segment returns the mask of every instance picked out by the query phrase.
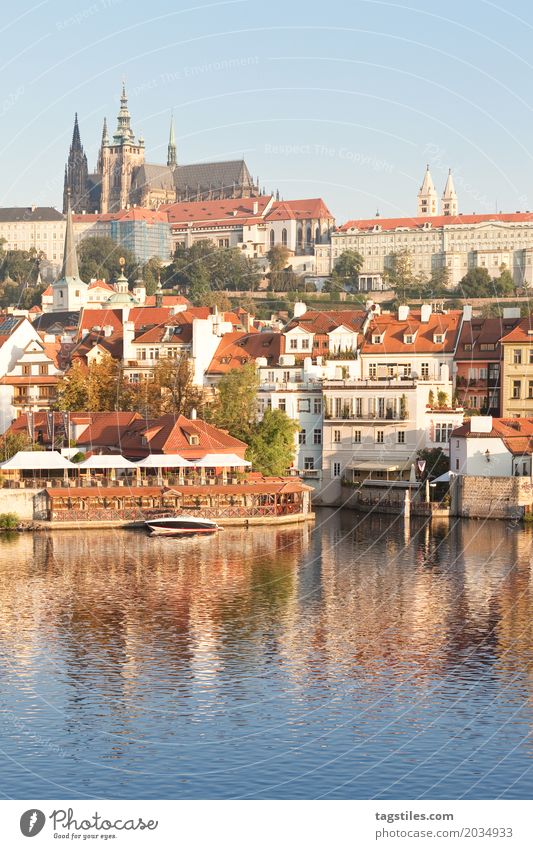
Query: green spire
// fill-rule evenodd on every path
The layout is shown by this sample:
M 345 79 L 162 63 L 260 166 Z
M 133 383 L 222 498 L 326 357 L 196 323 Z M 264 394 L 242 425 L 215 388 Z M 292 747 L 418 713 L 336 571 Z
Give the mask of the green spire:
M 131 118 L 128 107 L 128 103 L 125 86 L 125 82 L 123 82 L 121 98 L 120 99 L 120 109 L 117 118 L 117 127 L 113 139 L 115 145 L 128 144 L 134 144 L 135 141 L 133 132 L 131 128 Z
M 170 129 L 169 142 L 167 152 L 167 167 L 175 167 L 177 164 L 177 155 L 175 137 L 174 122 L 173 117 L 173 113 L 171 113 Z

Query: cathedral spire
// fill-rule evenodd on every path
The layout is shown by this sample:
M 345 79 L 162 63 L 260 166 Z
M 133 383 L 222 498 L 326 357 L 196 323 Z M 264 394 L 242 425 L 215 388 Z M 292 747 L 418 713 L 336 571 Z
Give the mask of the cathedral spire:
M 446 216 L 456 216 L 458 213 L 458 208 L 457 195 L 454 184 L 451 168 L 450 167 L 447 179 L 442 198 L 442 214 Z
M 437 215 L 437 193 L 431 176 L 429 164 L 428 163 L 422 184 L 417 196 L 418 200 L 418 216 L 433 216 Z
M 170 130 L 168 147 L 167 152 L 167 167 L 175 167 L 177 164 L 177 152 L 176 148 L 175 135 L 173 113 L 171 113 Z
M 131 128 L 131 118 L 128 107 L 128 101 L 125 87 L 125 83 L 123 80 L 122 91 L 120 101 L 120 109 L 117 118 L 117 128 L 113 138 L 114 144 L 118 145 L 134 143 L 134 134 Z
M 107 120 L 105 116 L 104 118 L 102 134 L 102 146 L 106 146 L 109 145 L 109 138 L 107 126 Z
M 75 117 L 72 140 L 71 146 L 71 150 L 82 150 L 79 128 L 77 112 L 76 111 Z

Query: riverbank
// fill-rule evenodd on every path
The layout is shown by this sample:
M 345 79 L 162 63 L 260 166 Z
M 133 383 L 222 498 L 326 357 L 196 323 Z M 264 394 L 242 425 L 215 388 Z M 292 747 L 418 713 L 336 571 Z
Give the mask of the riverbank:
M 86 521 L 52 521 L 42 520 L 23 523 L 17 529 L 22 532 L 27 531 L 87 530 L 118 529 L 137 529 L 145 526 L 145 519 L 131 520 L 122 520 L 118 519 L 106 520 L 97 519 Z M 315 521 L 315 512 L 288 515 L 237 517 L 232 518 L 224 517 L 216 519 L 217 524 L 221 527 L 247 528 L 253 526 L 264 526 L 295 525 Z

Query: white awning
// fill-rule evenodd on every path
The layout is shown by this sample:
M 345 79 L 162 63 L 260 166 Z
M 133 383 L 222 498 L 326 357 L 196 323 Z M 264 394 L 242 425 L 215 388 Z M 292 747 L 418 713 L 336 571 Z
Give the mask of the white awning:
M 354 462 L 349 464 L 347 468 L 352 470 L 369 471 L 387 471 L 391 472 L 396 471 L 402 471 L 409 467 L 401 464 L 387 463 L 376 461 L 363 461 L 359 462 Z
M 135 464 L 125 458 L 121 455 L 92 455 L 78 464 L 70 464 L 80 469 L 110 469 L 131 468 L 135 468 Z
M 431 483 L 449 483 L 450 481 L 450 474 L 449 470 L 438 477 L 432 480 Z
M 58 470 L 73 469 L 77 467 L 57 451 L 20 451 L 8 460 L 0 463 L 0 469 L 7 470 Z
M 235 454 L 206 454 L 202 459 L 191 461 L 191 465 L 199 467 L 219 467 L 223 468 L 238 467 L 246 467 L 251 465 L 250 462 L 241 458 Z
M 178 454 L 153 454 L 135 463 L 136 466 L 144 468 L 184 468 L 192 466 L 193 464 Z

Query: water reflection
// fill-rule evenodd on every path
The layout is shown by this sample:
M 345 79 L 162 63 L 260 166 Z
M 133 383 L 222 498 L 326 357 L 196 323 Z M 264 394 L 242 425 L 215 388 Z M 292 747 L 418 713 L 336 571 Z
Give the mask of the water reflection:
M 0 630 L 3 725 L 3 790 L 16 797 L 92 796 L 131 797 L 380 797 L 530 795 L 531 733 L 531 532 L 501 523 L 405 524 L 402 519 L 322 510 L 315 527 L 227 529 L 215 538 L 182 541 L 149 538 L 139 531 L 64 532 L 18 536 L 0 541 Z

